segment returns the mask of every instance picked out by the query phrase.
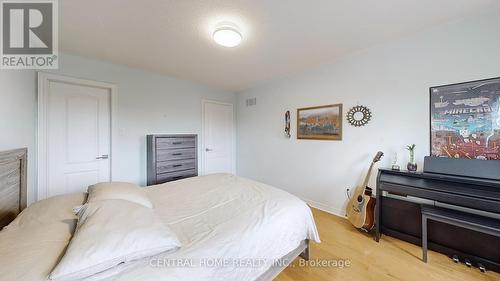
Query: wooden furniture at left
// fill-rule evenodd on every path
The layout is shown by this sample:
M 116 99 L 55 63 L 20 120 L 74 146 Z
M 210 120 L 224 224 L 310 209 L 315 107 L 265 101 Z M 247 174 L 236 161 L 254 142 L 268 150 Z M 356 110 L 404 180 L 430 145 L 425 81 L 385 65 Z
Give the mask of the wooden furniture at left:
M 0 152 L 0 229 L 10 223 L 21 211 L 27 207 L 27 151 L 26 147 L 21 149 L 9 150 Z

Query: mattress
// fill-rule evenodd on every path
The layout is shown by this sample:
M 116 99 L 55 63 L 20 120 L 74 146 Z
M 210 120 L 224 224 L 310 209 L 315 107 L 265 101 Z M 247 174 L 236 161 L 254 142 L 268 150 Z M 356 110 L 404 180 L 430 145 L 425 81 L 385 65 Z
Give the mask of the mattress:
M 271 267 L 274 262 L 298 247 L 302 240 L 307 239 L 319 242 L 319 238 L 311 211 L 305 203 L 296 197 L 286 192 L 258 182 L 228 174 L 217 174 L 186 179 L 150 187 L 146 189 L 156 212 L 160 217 L 177 235 L 183 245 L 178 251 L 138 261 L 92 277 L 87 280 L 119 280 L 123 281 L 140 280 L 170 281 L 177 280 L 254 280 Z M 0 235 L 0 280 L 44 280 L 62 255 L 74 229 L 76 219 L 70 211 L 73 207 L 85 201 L 85 194 L 70 194 L 39 201 L 21 213 Z M 4 243 L 2 237 L 17 235 L 16 232 L 22 233 L 24 241 L 13 243 Z M 35 235 L 27 246 L 25 241 L 30 235 L 27 230 Z M 35 268 L 27 274 L 25 268 Z M 53 236 L 58 238 L 51 241 L 47 237 Z M 6 258 L 13 254 L 15 258 Z

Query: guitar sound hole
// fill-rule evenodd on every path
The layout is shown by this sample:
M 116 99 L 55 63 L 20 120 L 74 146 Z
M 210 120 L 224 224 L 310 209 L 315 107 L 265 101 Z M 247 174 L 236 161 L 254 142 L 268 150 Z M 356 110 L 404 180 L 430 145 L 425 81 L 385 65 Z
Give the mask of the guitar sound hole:
M 361 203 L 363 199 L 361 195 L 358 195 L 357 200 L 360 204 Z

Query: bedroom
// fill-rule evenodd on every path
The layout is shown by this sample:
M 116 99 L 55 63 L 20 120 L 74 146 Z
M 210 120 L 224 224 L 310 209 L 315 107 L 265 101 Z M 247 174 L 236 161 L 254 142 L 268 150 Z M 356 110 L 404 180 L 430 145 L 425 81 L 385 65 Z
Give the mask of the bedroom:
M 382 1 L 375 3 L 356 1 L 144 1 L 41 1 L 52 6 L 42 9 L 36 1 L 2 1 L 2 45 L 0 77 L 0 221 L 11 224 L 0 232 L 0 260 L 0 280 L 96 280 L 384 280 L 500 280 L 500 239 L 498 233 L 500 198 L 498 123 L 498 89 L 465 98 L 447 98 L 464 89 L 499 84 L 500 66 L 500 4 L 494 0 Z M 126 230 L 121 237 L 131 239 L 130 245 L 160 247 L 145 236 L 128 238 L 127 234 L 139 220 L 123 224 L 130 212 L 145 212 L 156 224 L 143 224 L 144 230 L 167 227 L 171 238 L 175 249 L 147 254 L 120 265 L 79 258 L 85 244 L 97 247 L 99 258 L 114 258 L 103 245 L 116 237 L 105 231 L 77 247 L 88 231 L 75 236 L 75 224 L 84 225 L 84 214 L 97 210 L 100 203 L 111 201 L 104 209 L 117 205 L 119 215 L 109 227 Z M 442 135 L 434 134 L 444 118 L 439 108 L 471 108 L 477 103 L 491 112 L 455 126 L 462 145 L 484 147 L 486 152 L 474 156 L 446 148 L 435 152 Z M 377 197 L 369 233 L 358 229 L 346 218 L 352 197 L 368 185 Z M 428 262 L 422 262 L 423 215 L 428 221 Z M 116 182 L 93 191 L 96 197 L 108 197 L 92 204 L 89 187 L 99 182 Z M 119 206 L 126 198 L 154 207 L 145 209 Z M 487 119 L 494 136 L 472 132 Z M 436 212 L 448 211 L 445 222 L 436 222 Z M 84 275 L 71 275 L 77 267 L 90 269 Z M 58 243 L 41 243 L 44 237 L 60 238 Z M 428 191 L 437 185 L 437 194 L 420 190 L 422 180 Z M 83 204 L 78 220 L 71 209 Z M 365 125 L 359 126 L 346 116 L 350 114 Z M 385 154 L 373 164 L 378 150 Z M 417 172 L 405 172 L 416 165 Z M 457 224 L 456 216 L 466 214 Z M 21 46 L 29 50 L 15 53 Z M 456 112 L 445 116 L 464 116 Z M 411 154 L 406 148 L 415 144 Z

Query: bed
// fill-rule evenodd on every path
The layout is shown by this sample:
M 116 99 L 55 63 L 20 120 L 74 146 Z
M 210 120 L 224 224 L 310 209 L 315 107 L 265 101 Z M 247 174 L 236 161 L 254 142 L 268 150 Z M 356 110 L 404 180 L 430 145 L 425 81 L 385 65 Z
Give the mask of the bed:
M 258 182 L 228 174 L 214 174 L 148 187 L 146 193 L 153 203 L 154 209 L 164 224 L 168 225 L 177 235 L 182 244 L 180 249 L 172 253 L 161 254 L 151 258 L 143 259 L 86 280 L 117 280 L 121 281 L 140 280 L 170 281 L 177 280 L 271 280 L 300 254 L 304 258 L 309 259 L 309 240 L 320 241 L 311 211 L 303 201 L 283 191 Z M 34 203 L 20 214 L 0 232 L 0 280 L 44 280 L 60 259 L 73 234 L 76 224 L 76 218 L 72 211 L 73 207 L 85 202 L 87 194 L 81 193 L 57 196 Z M 12 185 L 1 184 L 0 191 L 7 188 L 12 189 Z M 24 200 L 17 200 L 19 210 L 24 209 L 20 203 Z M 0 172 L 7 165 L 0 162 Z M 25 196 L 25 192 L 19 192 L 20 197 Z M 3 200 L 0 204 L 8 204 L 7 200 Z M 193 265 L 187 261 L 199 261 Z M 174 266 L 171 261 L 177 262 Z M 19 191 L 22 186 L 18 184 Z

